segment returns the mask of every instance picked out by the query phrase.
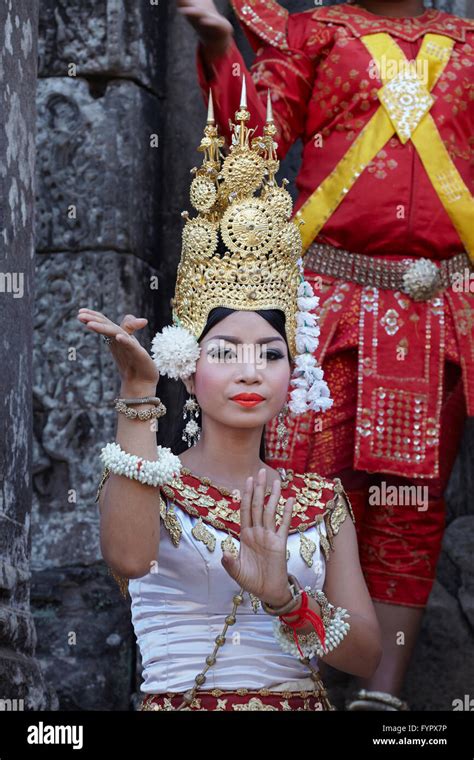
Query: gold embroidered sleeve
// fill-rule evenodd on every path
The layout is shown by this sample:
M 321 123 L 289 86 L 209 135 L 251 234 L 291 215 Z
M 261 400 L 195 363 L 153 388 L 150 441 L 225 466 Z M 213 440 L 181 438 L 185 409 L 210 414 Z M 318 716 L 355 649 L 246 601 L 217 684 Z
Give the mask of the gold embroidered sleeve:
M 350 501 L 344 488 L 339 478 L 334 478 L 334 495 L 326 504 L 324 519 L 326 528 L 327 536 L 331 549 L 333 549 L 333 538 L 338 532 L 340 528 L 347 516 L 349 514 L 355 525 L 355 518 Z

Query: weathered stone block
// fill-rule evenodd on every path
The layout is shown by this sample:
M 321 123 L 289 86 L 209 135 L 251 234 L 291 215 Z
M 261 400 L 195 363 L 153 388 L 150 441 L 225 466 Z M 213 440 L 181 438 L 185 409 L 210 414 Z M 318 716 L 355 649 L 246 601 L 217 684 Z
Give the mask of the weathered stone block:
M 161 95 L 165 84 L 162 74 L 166 52 L 166 19 L 168 2 L 164 0 L 57 0 L 42 0 L 40 4 L 38 64 L 40 77 L 69 76 L 71 63 L 76 66 L 78 76 L 91 78 L 98 77 L 106 84 L 108 79 L 119 77 L 133 80 Z
M 130 686 L 134 669 L 135 641 L 128 606 L 102 562 L 88 567 L 67 565 L 35 573 L 32 588 L 32 602 L 35 612 L 35 623 L 38 634 L 37 656 L 46 678 L 55 684 L 61 710 L 130 710 Z
M 159 210 L 160 191 L 160 153 L 162 147 L 160 118 L 155 96 L 132 82 L 113 80 L 107 83 L 100 97 L 92 93 L 85 79 L 50 78 L 39 82 L 37 97 L 38 109 L 37 170 L 37 207 L 36 230 L 38 252 L 71 250 L 83 252 L 90 249 L 132 252 L 152 264 L 156 264 L 156 221 Z
M 129 312 L 146 317 L 150 324 L 136 336 L 148 348 L 156 328 L 154 312 L 159 291 L 153 288 L 157 281 L 157 272 L 137 257 L 112 252 L 94 253 L 89 251 L 78 255 L 60 253 L 38 256 L 34 378 L 34 396 L 37 423 L 36 430 L 35 495 L 33 515 L 33 565 L 35 569 L 79 563 L 90 564 L 100 560 L 98 537 L 99 523 L 98 507 L 94 501 L 103 466 L 99 459 L 100 450 L 106 442 L 114 440 L 117 420 L 113 402 L 120 388 L 120 377 L 109 349 L 100 336 L 85 327 L 76 317 L 79 307 L 85 307 L 101 311 L 116 324 Z

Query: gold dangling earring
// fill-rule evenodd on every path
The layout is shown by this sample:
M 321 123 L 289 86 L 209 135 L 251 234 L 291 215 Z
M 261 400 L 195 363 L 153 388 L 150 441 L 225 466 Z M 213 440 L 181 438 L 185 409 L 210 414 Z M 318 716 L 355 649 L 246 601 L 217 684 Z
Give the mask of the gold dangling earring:
M 276 431 L 277 433 L 277 442 L 276 446 L 277 450 L 284 448 L 288 445 L 289 437 L 289 432 L 285 424 L 285 417 L 288 412 L 289 408 L 286 403 L 278 415 L 278 422 Z
M 196 421 L 199 415 L 200 408 L 192 393 L 186 401 L 183 408 L 183 419 L 186 419 L 186 414 L 190 412 L 190 417 L 183 431 L 182 440 L 186 441 L 188 446 L 194 445 L 200 438 L 201 429 Z M 196 419 L 192 419 L 193 412 Z

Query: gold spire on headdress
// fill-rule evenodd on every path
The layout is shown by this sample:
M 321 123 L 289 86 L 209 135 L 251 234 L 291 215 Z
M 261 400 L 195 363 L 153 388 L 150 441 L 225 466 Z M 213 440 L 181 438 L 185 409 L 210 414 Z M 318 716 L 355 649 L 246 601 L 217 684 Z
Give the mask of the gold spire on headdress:
M 246 126 L 251 116 L 247 104 L 246 84 L 244 76 L 239 107 L 235 114 L 235 125 L 230 119 L 231 143 L 227 156 L 222 154 L 223 138 L 219 137 L 214 117 L 212 96 L 210 92 L 207 122 L 198 150 L 204 153 L 202 166 L 191 170 L 194 175 L 191 185 L 190 199 L 198 215 L 190 219 L 188 211 L 181 212 L 185 220 L 181 259 L 178 269 L 173 309 L 173 322 L 189 329 L 198 340 L 212 308 L 221 306 L 239 310 L 282 309 L 286 318 L 286 331 L 292 358 L 296 353 L 296 337 L 297 289 L 302 279 L 298 262 L 302 254 L 302 243 L 298 225 L 290 219 L 293 207 L 292 199 L 285 187 L 287 179 L 279 187 L 275 179 L 279 166 L 270 91 L 267 98 L 266 120 L 262 136 L 254 136 L 256 129 Z M 219 238 L 226 248 L 221 255 L 218 251 Z

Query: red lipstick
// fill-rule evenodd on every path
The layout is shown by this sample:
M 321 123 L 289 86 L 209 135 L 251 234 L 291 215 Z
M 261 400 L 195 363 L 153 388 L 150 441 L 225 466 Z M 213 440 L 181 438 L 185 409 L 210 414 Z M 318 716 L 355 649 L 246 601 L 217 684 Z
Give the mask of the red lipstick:
M 251 407 L 255 406 L 265 400 L 261 395 L 254 393 L 239 393 L 230 399 L 241 405 L 247 407 Z

